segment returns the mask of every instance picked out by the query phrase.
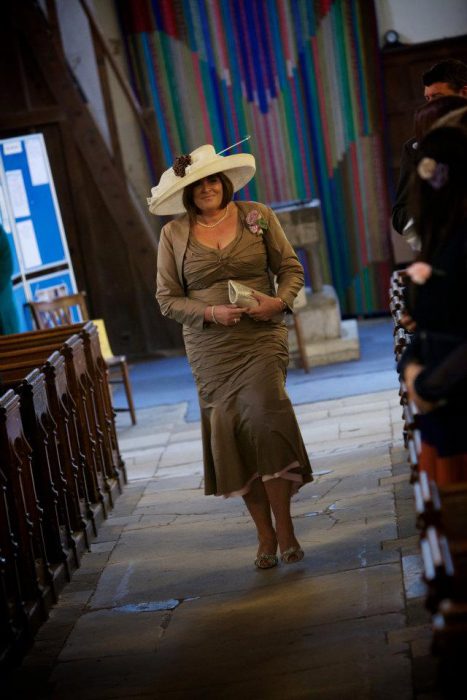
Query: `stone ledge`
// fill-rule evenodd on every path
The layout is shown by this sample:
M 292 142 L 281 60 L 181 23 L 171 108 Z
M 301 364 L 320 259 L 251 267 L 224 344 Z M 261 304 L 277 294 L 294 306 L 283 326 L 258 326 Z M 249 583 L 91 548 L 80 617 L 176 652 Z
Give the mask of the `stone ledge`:
M 337 338 L 318 340 L 314 342 L 306 342 L 305 346 L 310 366 L 326 365 L 341 362 L 352 360 L 358 360 L 360 356 L 360 345 L 358 331 L 358 325 L 356 319 L 350 319 L 341 322 L 341 336 Z M 289 335 L 290 359 L 290 366 L 299 369 L 301 365 L 296 342 L 295 333 L 292 331 Z

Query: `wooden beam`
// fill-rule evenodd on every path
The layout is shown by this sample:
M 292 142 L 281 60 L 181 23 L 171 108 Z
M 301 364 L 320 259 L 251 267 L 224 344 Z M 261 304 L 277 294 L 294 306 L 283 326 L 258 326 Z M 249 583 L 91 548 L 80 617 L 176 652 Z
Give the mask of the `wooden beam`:
M 56 123 L 64 121 L 65 117 L 64 111 L 57 106 L 38 108 L 22 112 L 0 112 L 0 131 L 15 131 L 26 128 L 31 128 L 45 124 Z
M 105 53 L 93 27 L 91 27 L 91 34 L 93 42 L 97 66 L 103 98 L 107 122 L 112 146 L 112 150 L 114 161 L 123 176 L 125 176 L 125 172 L 123 158 L 120 143 L 109 81 L 107 71 Z
M 40 10 L 34 3 L 12 3 L 12 11 L 17 33 L 30 48 L 50 92 L 62 109 L 76 148 L 80 153 L 101 200 L 119 235 L 114 237 L 116 244 L 119 238 L 124 241 L 128 257 L 129 278 L 133 280 L 135 296 L 139 303 L 134 306 L 135 326 L 142 331 L 146 348 L 153 348 L 157 342 L 155 334 L 163 322 L 157 320 L 157 314 L 147 311 L 154 298 L 154 273 L 157 248 L 155 232 L 142 212 L 147 203 L 140 202 L 141 207 L 134 205 L 128 190 L 126 181 L 115 165 L 107 145 L 76 85 L 65 62 L 51 37 L 46 21 Z
M 91 29 L 95 35 L 96 39 L 101 45 L 124 93 L 135 115 L 139 118 L 142 108 L 135 96 L 131 87 L 126 77 L 117 63 L 114 58 L 106 40 L 95 18 L 93 13 L 87 4 L 86 0 L 79 0 L 81 6 L 89 22 Z
M 121 230 L 131 249 L 134 245 L 136 230 L 139 237 L 143 234 L 154 249 L 154 235 L 148 223 L 139 216 L 129 196 L 126 181 L 115 166 L 107 145 L 86 104 L 83 100 L 60 53 L 50 38 L 46 22 L 41 13 L 32 3 L 15 3 L 13 9 L 18 31 L 31 48 L 48 87 L 71 126 L 75 143 L 84 158 L 105 203 L 117 226 Z
M 101 30 L 92 10 L 88 5 L 86 0 L 79 0 L 81 6 L 89 22 L 93 37 L 94 45 L 100 45 L 101 50 L 112 69 L 140 127 L 144 133 L 148 147 L 153 173 L 158 177 L 160 174 L 159 163 L 163 162 L 162 155 L 156 137 L 157 130 L 154 130 L 154 125 L 156 121 L 155 113 L 152 107 L 143 107 L 137 99 L 131 86 L 127 78 L 116 61 L 105 37 Z M 96 58 L 99 52 L 96 49 Z

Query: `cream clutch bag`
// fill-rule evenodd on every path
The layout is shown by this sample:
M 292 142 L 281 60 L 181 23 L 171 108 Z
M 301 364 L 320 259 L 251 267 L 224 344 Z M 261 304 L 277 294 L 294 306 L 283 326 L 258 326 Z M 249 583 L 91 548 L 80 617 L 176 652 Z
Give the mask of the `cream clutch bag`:
M 253 289 L 236 281 L 230 280 L 228 282 L 228 291 L 230 303 L 235 304 L 240 307 L 245 308 L 258 306 L 258 301 L 251 295 L 256 291 Z
M 228 282 L 228 291 L 230 303 L 235 304 L 240 307 L 245 308 L 255 307 L 259 305 L 258 301 L 252 296 L 252 292 L 262 296 L 268 296 L 236 281 L 230 280 Z M 279 322 L 283 320 L 283 313 L 279 313 L 270 320 Z

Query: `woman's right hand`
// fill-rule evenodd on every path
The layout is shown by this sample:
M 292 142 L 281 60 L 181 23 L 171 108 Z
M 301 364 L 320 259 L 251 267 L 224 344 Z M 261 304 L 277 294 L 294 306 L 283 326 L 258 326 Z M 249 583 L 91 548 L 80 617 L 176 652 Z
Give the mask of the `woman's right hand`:
M 237 324 L 245 311 L 245 309 L 233 304 L 222 304 L 206 307 L 205 314 L 205 321 L 226 326 L 233 326 Z

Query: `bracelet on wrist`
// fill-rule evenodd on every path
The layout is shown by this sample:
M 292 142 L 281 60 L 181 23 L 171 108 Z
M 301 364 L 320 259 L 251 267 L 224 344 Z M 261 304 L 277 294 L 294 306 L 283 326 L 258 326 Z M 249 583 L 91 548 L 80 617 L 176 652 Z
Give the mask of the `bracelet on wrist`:
M 281 302 L 282 306 L 282 311 L 286 311 L 288 307 L 288 305 L 286 303 L 281 297 L 277 297 L 277 299 Z
M 216 324 L 218 324 L 218 320 L 217 322 L 214 312 L 215 307 L 214 304 L 211 308 L 211 314 L 212 322 Z

